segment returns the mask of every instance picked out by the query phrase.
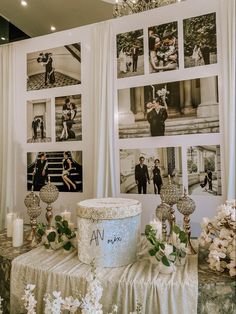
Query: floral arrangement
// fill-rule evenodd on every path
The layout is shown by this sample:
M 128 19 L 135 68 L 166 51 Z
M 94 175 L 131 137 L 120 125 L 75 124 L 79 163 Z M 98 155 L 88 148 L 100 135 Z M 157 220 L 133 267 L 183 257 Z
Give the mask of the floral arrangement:
M 203 218 L 202 226 L 202 230 L 201 234 L 199 238 L 199 244 L 209 249 L 208 262 L 211 269 L 221 272 L 225 271 L 229 271 L 230 276 L 236 276 L 236 223 L 235 219 L 236 213 L 236 204 L 235 199 L 231 201 L 227 201 L 226 204 L 219 206 L 217 215 L 211 219 L 207 218 Z
M 81 310 L 81 314 L 103 314 L 102 305 L 100 302 L 102 296 L 103 290 L 102 286 L 100 282 L 97 277 L 96 270 L 94 263 L 91 263 L 91 274 L 88 280 L 88 286 L 86 296 L 74 299 L 72 296 L 67 297 L 63 299 L 60 291 L 53 291 L 52 295 L 47 293 L 44 297 L 45 307 L 44 314 L 60 314 L 64 312 L 67 313 L 76 313 L 77 310 Z M 34 294 L 35 285 L 30 284 L 26 286 L 25 293 L 22 298 L 24 302 L 24 306 L 28 314 L 37 314 L 35 309 L 37 302 L 35 299 Z M 131 312 L 130 314 L 142 314 L 142 305 L 138 302 L 135 312 Z M 118 313 L 118 306 L 113 304 L 112 308 L 112 312 L 107 314 L 114 314 Z M 2 300 L 0 297 L 0 302 Z M 1 309 L 0 314 L 2 314 Z
M 167 94 L 168 96 L 169 92 L 169 90 L 168 92 L 166 88 L 163 88 L 157 91 L 157 95 L 160 97 L 165 97 L 165 99 Z
M 169 267 L 176 262 L 181 262 L 181 259 L 186 257 L 187 234 L 176 225 L 174 226 L 172 234 L 172 243 L 169 243 L 162 241 L 162 225 L 161 221 L 155 219 L 149 223 L 145 228 L 145 233 L 147 240 L 151 243 L 152 247 L 149 251 L 150 256 L 155 257 L 157 261 L 168 267 Z
M 63 219 L 60 215 L 56 215 L 58 216 L 55 216 L 55 227 L 49 230 L 47 230 L 46 225 L 42 223 L 37 224 L 36 234 L 41 242 L 45 247 L 45 248 L 50 249 L 56 250 L 62 247 L 63 248 L 68 252 L 71 248 L 75 248 L 74 242 L 76 238 L 76 234 L 75 231 L 70 228 L 68 221 L 64 220 Z

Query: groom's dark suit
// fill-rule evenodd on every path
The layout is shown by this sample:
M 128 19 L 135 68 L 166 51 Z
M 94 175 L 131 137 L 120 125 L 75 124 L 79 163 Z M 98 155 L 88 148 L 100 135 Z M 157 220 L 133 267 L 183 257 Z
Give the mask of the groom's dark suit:
M 138 188 L 138 193 L 141 194 L 143 189 L 143 194 L 146 194 L 147 181 L 150 181 L 148 170 L 147 166 L 144 163 L 142 166 L 139 164 L 135 166 L 135 181 L 137 182 Z

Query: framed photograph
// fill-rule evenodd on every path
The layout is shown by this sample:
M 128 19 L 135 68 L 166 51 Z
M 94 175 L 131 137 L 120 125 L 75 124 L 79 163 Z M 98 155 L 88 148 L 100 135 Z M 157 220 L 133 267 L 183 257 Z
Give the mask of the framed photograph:
M 116 38 L 117 40 L 117 74 L 118 78 L 130 77 L 144 74 L 144 54 L 143 35 L 143 31 L 141 28 L 140 30 L 132 31 L 126 33 L 118 34 Z
M 179 64 L 178 57 L 178 29 L 177 22 L 173 22 L 169 23 L 156 26 L 149 27 L 148 30 L 149 55 L 149 67 L 150 73 L 162 72 L 165 71 L 174 70 L 178 69 Z
M 82 169 L 83 165 L 82 160 L 82 151 L 53 151 L 49 152 L 27 152 L 27 188 L 29 192 L 33 185 L 34 191 L 39 191 L 47 182 L 50 175 L 50 181 L 57 187 L 60 192 L 83 192 L 83 176 Z
M 184 35 L 184 63 L 186 68 L 197 66 L 207 65 L 217 63 L 217 50 L 216 27 L 216 13 L 212 13 L 186 19 L 183 21 Z
M 222 195 L 221 174 L 221 166 L 220 145 L 206 145 L 202 146 L 192 146 L 188 147 L 187 152 L 187 158 L 188 180 L 188 186 L 189 194 L 207 196 L 217 196 Z
M 56 141 L 77 141 L 82 140 L 82 124 L 81 101 L 81 94 L 77 95 L 73 95 L 57 97 L 55 99 L 55 123 Z
M 60 87 L 65 86 L 76 85 L 81 83 L 81 43 L 74 43 L 73 44 L 67 45 L 60 47 L 34 52 L 27 54 L 27 91 L 38 90 L 55 87 Z
M 119 138 L 135 138 L 155 136 L 165 136 L 176 135 L 214 133 L 219 132 L 219 110 L 218 87 L 218 76 L 207 77 L 181 81 L 144 86 L 118 90 L 118 110 Z
M 33 100 L 27 101 L 27 143 L 42 143 L 51 142 L 51 99 L 40 99 L 38 100 Z
M 169 174 L 171 177 L 173 182 L 180 188 L 182 188 L 182 158 L 181 147 L 169 147 L 165 148 L 120 149 L 120 193 L 145 194 L 159 194 L 163 185 L 167 184 L 168 176 Z

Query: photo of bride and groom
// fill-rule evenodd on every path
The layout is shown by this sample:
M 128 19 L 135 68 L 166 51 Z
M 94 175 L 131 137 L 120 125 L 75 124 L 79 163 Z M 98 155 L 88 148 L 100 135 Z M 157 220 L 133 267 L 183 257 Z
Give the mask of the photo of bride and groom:
M 73 95 L 71 96 L 56 97 L 55 101 L 55 105 L 56 133 L 56 141 L 71 141 L 82 140 L 82 136 L 81 113 L 81 95 Z

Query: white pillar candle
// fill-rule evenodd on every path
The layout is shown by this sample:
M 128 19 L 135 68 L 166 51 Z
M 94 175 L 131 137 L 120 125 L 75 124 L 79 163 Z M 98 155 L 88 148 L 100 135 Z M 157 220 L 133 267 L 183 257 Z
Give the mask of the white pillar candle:
M 12 237 L 13 231 L 13 222 L 16 217 L 16 213 L 15 213 L 11 212 L 13 213 L 8 213 L 6 217 L 6 221 L 7 233 L 7 237 Z
M 71 212 L 66 210 L 65 211 L 61 213 L 62 218 L 67 221 L 70 222 L 71 220 Z
M 20 219 L 18 216 L 13 222 L 13 247 L 19 247 L 23 245 L 23 219 Z

